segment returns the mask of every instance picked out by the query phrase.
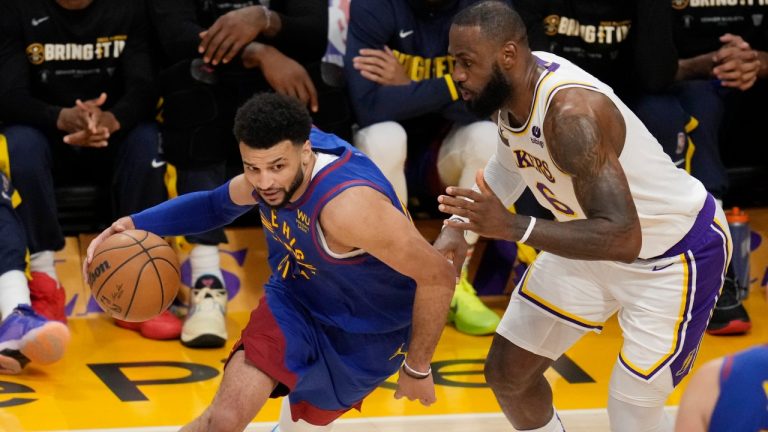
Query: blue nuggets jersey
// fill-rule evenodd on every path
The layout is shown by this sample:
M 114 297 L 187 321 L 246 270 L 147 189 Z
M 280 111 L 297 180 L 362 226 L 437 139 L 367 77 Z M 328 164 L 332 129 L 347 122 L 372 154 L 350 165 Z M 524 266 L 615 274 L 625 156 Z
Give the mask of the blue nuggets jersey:
M 725 359 L 720 372 L 720 393 L 710 421 L 709 431 L 714 432 L 730 431 L 751 432 L 768 431 L 768 345 L 763 345 L 736 354 Z
M 332 256 L 324 246 L 325 240 L 319 224 L 319 216 L 324 206 L 341 192 L 352 187 L 370 187 L 384 194 L 398 210 L 407 215 L 390 184 L 376 166 L 363 154 L 341 139 L 313 128 L 310 138 L 314 152 L 330 154 L 339 157 L 315 173 L 305 192 L 298 200 L 278 209 L 273 209 L 262 203 L 258 205 L 268 245 L 270 267 L 273 273 L 266 289 L 284 289 L 286 295 L 304 308 L 306 313 L 323 325 L 344 329 L 348 332 L 374 334 L 390 332 L 408 327 L 411 322 L 415 282 L 362 250 L 339 256 Z M 397 235 L 397 233 L 382 233 L 379 235 Z

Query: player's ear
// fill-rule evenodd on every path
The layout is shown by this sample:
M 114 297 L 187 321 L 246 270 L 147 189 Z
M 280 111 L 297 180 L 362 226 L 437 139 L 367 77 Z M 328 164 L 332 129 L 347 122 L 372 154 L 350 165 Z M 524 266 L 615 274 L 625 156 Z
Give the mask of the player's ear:
M 503 68 L 507 69 L 511 67 L 517 59 L 518 49 L 519 48 L 517 43 L 513 41 L 507 41 L 502 47 L 500 54 L 499 62 L 502 67 Z
M 304 166 L 310 162 L 312 152 L 311 143 L 309 140 L 306 140 L 302 146 L 301 153 L 301 161 Z

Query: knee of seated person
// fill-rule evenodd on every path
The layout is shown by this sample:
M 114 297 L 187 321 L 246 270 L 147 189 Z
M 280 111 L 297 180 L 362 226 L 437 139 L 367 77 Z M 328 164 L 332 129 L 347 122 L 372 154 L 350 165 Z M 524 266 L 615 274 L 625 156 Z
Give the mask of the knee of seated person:
M 661 145 L 666 153 L 677 163 L 679 158 L 684 158 L 687 148 L 686 126 L 691 122 L 691 116 L 683 108 L 678 98 L 672 95 L 645 95 L 634 100 L 632 104 L 632 110 Z
M 32 127 L 20 125 L 14 125 L 3 129 L 1 134 L 5 136 L 9 151 L 14 153 L 18 152 L 26 155 L 44 154 L 49 152 L 49 147 L 48 138 L 38 129 Z
M 654 407 L 663 406 L 673 389 L 671 374 L 668 369 L 659 373 L 653 380 L 649 381 L 633 376 L 622 367 L 616 364 L 613 371 L 609 387 L 609 393 L 610 397 L 628 404 L 644 407 Z
M 471 123 L 463 127 L 464 131 L 464 138 L 473 150 L 488 148 L 495 152 L 496 148 L 496 143 L 498 139 L 498 129 L 494 123 L 487 121 L 479 121 L 477 122 Z
M 14 176 L 19 175 L 30 170 L 36 170 L 47 165 L 50 160 L 50 145 L 46 136 L 38 129 L 26 126 L 15 125 L 3 129 L 1 133 L 5 138 L 8 148 L 11 167 Z
M 480 121 L 464 126 L 464 139 L 465 145 L 463 153 L 465 163 L 468 165 L 475 164 L 479 164 L 478 168 L 482 168 L 496 151 L 496 145 L 498 138 L 498 129 L 494 123 L 487 121 Z
M 159 132 L 158 125 L 153 122 L 144 122 L 136 125 L 129 131 L 122 144 L 126 147 L 125 150 L 128 157 L 144 159 L 149 161 L 158 156 L 159 152 Z
M 358 148 L 376 163 L 382 170 L 393 167 L 402 167 L 405 163 L 407 152 L 407 135 L 405 130 L 399 123 L 392 121 L 388 121 L 371 125 L 361 129 L 355 134 L 354 141 L 355 146 Z
M 718 95 L 721 89 L 719 85 L 715 85 L 713 81 L 706 79 L 694 79 L 692 80 L 677 81 L 674 85 L 675 90 L 679 93 L 688 94 L 694 93 L 701 96 L 708 95 L 714 97 L 719 97 Z

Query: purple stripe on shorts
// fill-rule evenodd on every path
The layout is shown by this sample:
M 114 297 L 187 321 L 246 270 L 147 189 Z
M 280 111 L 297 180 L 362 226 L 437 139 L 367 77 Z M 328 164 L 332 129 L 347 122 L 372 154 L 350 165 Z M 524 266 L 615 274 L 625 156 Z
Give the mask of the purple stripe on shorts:
M 688 274 L 688 278 L 686 286 L 686 296 L 685 294 L 686 303 L 684 307 L 684 318 L 675 330 L 676 332 L 676 343 L 671 355 L 670 355 L 661 363 L 647 374 L 642 373 L 631 366 L 626 362 L 621 353 L 619 355 L 619 361 L 624 365 L 626 369 L 630 371 L 635 375 L 646 380 L 653 376 L 660 370 L 664 368 L 675 356 L 679 352 L 681 344 L 685 335 L 683 330 L 686 326 L 689 316 L 691 301 L 695 294 L 694 289 L 695 269 L 690 257 L 687 252 L 684 257 Z
M 724 251 L 725 234 L 712 222 L 708 230 L 705 234 L 707 238 L 703 245 L 696 250 L 691 251 L 695 260 L 696 276 L 694 297 L 685 331 L 685 339 L 681 350 L 670 366 L 672 373 L 673 382 L 675 386 L 689 373 L 694 362 L 702 339 L 721 289 L 727 258 Z
M 693 225 L 686 235 L 677 243 L 661 255 L 650 259 L 656 259 L 667 258 L 679 255 L 690 249 L 700 241 L 700 236 L 708 230 L 714 219 L 716 208 L 716 202 L 712 196 L 708 194 L 704 204 L 698 215 Z
M 706 232 L 700 233 L 697 241 L 690 241 L 696 244 L 695 248 L 685 252 L 685 264 L 688 268 L 688 279 L 684 321 L 675 330 L 677 334 L 677 341 L 673 354 L 648 374 L 644 374 L 634 369 L 619 354 L 619 361 L 632 373 L 644 379 L 649 379 L 669 364 L 675 386 L 689 373 L 697 355 L 699 347 L 721 288 L 726 262 L 725 248 L 724 243 L 727 237 L 715 223 L 711 221 Z

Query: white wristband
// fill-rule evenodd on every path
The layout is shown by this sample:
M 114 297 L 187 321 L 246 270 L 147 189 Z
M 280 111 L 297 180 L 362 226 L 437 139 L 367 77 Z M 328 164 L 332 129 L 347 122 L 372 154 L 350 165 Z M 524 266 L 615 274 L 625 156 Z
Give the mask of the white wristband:
M 407 364 L 407 361 L 404 360 L 402 365 L 405 370 L 407 374 L 414 378 L 421 379 L 428 377 L 431 373 L 431 365 L 426 372 L 421 372 L 414 369 Z
M 528 239 L 533 230 L 534 227 L 536 222 L 536 218 L 531 216 L 530 221 L 526 230 L 522 237 L 517 241 L 520 243 L 525 243 Z

